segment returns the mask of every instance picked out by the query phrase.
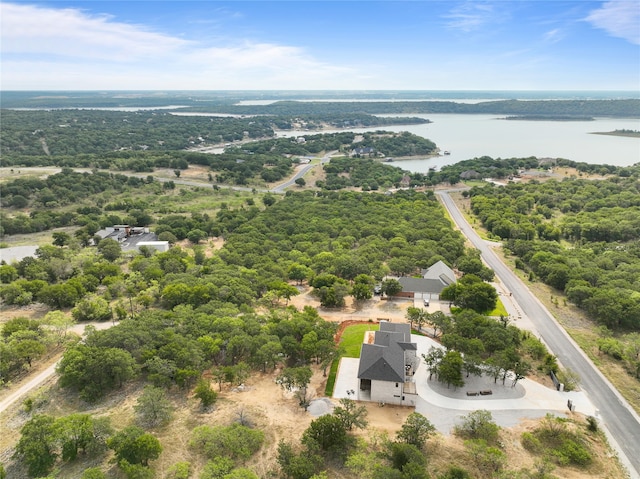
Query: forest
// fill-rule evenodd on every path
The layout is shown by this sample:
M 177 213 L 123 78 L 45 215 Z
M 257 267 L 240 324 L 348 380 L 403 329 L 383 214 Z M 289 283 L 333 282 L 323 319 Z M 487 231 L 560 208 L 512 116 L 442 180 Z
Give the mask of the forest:
M 313 288 L 322 306 L 339 307 L 347 294 L 362 301 L 372 297 L 373 285 L 389 273 L 410 274 L 441 260 L 467 273 L 468 284 L 483 283 L 472 272 L 485 275 L 476 251 L 465 249 L 462 236 L 452 229 L 433 193 L 409 190 L 390 195 L 354 192 L 298 192 L 279 197 L 264 195 L 260 205 L 250 196 L 232 206 L 219 204 L 210 211 L 186 215 L 161 215 L 152 221 L 159 233 L 189 237 L 189 242 L 160 254 L 144 248 L 138 253 L 122 252 L 117 242 L 108 239 L 86 249 L 74 234 L 53 233 L 54 243 L 39 247 L 35 257 L 0 266 L 0 296 L 6 304 L 27 305 L 37 300 L 50 308 L 41 320 L 18 317 L 2 325 L 0 376 L 6 382 L 52 351 L 65 350 L 58 368 L 60 393 L 71 392 L 80 412 L 56 413 L 45 397 L 29 397 L 22 406 L 24 413 L 13 460 L 5 463 L 7 477 L 72 477 L 79 461 L 84 465 L 82 479 L 155 477 L 154 463 L 164 453 L 167 427 L 185 427 L 174 422 L 178 404 L 195 416 L 214 413 L 220 399 L 255 375 L 272 373 L 283 390 L 292 390 L 299 407 L 306 410 L 312 396 L 308 386 L 313 370 L 326 369 L 342 352 L 334 340 L 337 324 L 323 320 L 315 308 L 287 308 L 288 300 L 300 292 L 294 285 L 305 283 Z M 346 477 L 415 478 L 496 477 L 513 469 L 501 445 L 503 433 L 486 410 L 468 415 L 454 432 L 464 446 L 463 456 L 451 453 L 448 463 L 428 472 L 436 444 L 434 427 L 422 414 L 408 414 L 397 434 L 377 441 L 356 439 L 355 432 L 367 428 L 367 410 L 350 399 L 343 399 L 332 413 L 313 420 L 301 436 L 269 444 L 269 431 L 244 412 L 233 423 L 200 424 L 193 419 L 184 440 L 190 460 L 173 463 L 164 477 L 257 478 L 251 467 L 260 451 L 274 450 L 269 476 L 288 478 L 326 477 L 334 471 Z M 496 381 L 524 377 L 532 367 L 557 371 L 554 359 L 537 339 L 464 307 L 454 318 L 419 315 L 407 318 L 435 328 L 449 353 L 425 357 L 430 373 L 447 383 L 458 385 L 463 373 L 478 374 L 480 360 L 492 365 Z M 557 467 L 602 467 L 588 444 L 600 441 L 597 427 L 585 434 L 581 423 L 559 423 L 551 416 L 530 436 L 518 438 L 550 471 Z M 89 412 L 138 383 L 133 423 L 114 422 L 110 414 L 95 416 Z M 90 330 L 81 343 L 68 330 L 76 322 L 118 320 L 117 325 L 105 330 Z M 201 235 L 189 234 L 200 228 L 225 238 L 223 248 L 207 256 Z M 97 191 L 97 196 L 110 192 L 114 215 L 126 189 Z M 563 430 L 561 442 L 549 443 L 548 431 Z M 111 456 L 114 464 L 106 476 L 103 462 Z M 69 170 L 55 181 L 77 179 Z M 475 458 L 471 465 L 464 462 L 465 453 Z M 177 195 L 176 191 L 160 191 L 163 196 Z
M 343 115 L 424 114 L 435 113 L 525 115 L 542 115 L 552 117 L 594 117 L 598 116 L 636 118 L 640 115 L 640 99 L 608 100 L 490 100 L 477 103 L 464 103 L 445 100 L 433 100 L 433 92 L 404 92 L 402 96 L 411 101 L 399 101 L 396 94 L 389 92 L 356 93 L 352 92 L 282 92 L 266 92 L 173 92 L 162 95 L 147 95 L 139 93 L 127 97 L 114 93 L 74 92 L 70 94 L 50 94 L 35 95 L 31 92 L 5 92 L 0 100 L 1 108 L 85 108 L 160 107 L 183 111 L 218 113 L 241 115 L 281 115 L 299 117 L 319 115 Z M 269 100 L 275 102 L 267 105 L 238 105 L 240 100 Z M 342 96 L 344 101 L 330 101 Z M 368 101 L 348 101 L 354 99 L 363 99 Z M 296 101 L 309 99 L 322 101 Z
M 313 396 L 311 377 L 324 377 L 344 352 L 335 339 L 337 323 L 324 320 L 316 307 L 293 308 L 289 302 L 306 287 L 324 311 L 338 311 L 348 302 L 368 302 L 379 287 L 384 297 L 395 294 L 399 283 L 386 276 L 412 276 L 441 260 L 463 277 L 441 297 L 454 305 L 452 317 L 408 308 L 406 321 L 433 332 L 445 349 L 422 358 L 435 380 L 460 388 L 464 376 L 489 371 L 496 383 L 556 371 L 568 385 L 579 381 L 562 368 L 539 340 L 517 329 L 507 318 L 486 318 L 497 302 L 492 273 L 452 226 L 430 187 L 458 183 L 464 171 L 505 179 L 541 166 L 537 158 L 476 158 L 424 174 L 413 174 L 381 161 L 388 157 L 435 154 L 437 146 L 410 133 L 322 134 L 311 131 L 302 138 L 274 138 L 273 131 L 294 125 L 348 127 L 378 121 L 371 114 L 411 108 L 459 108 L 442 102 L 365 103 L 366 112 L 342 112 L 343 103 L 312 103 L 280 102 L 264 107 L 238 107 L 230 97 L 207 105 L 231 112 L 254 109 L 268 116 L 237 118 L 181 117 L 163 111 L 127 112 L 60 110 L 43 112 L 2 111 L 12 122 L 2 140 L 2 166 L 15 169 L 1 182 L 0 236 L 7 241 L 20 234 L 46 233 L 34 256 L 0 266 L 0 300 L 11 316 L 0 325 L 0 385 L 9 384 L 59 354 L 58 384 L 45 395 L 28 395 L 3 441 L 12 453 L 1 455 L 0 477 L 166 478 L 243 479 L 274 477 L 301 479 L 330 477 L 397 478 L 554 478 L 553 469 L 588 474 L 611 467 L 594 449 L 607 443 L 594 418 L 562 420 L 549 416 L 521 435 L 499 428 L 489 412 L 480 410 L 461 418 L 454 430 L 456 448 L 446 451 L 432 424 L 421 414 L 405 414 L 394 435 L 367 434 L 367 408 L 349 399 L 341 400 L 332 413 L 310 420 L 302 436 L 275 439 L 273 429 L 247 411 L 234 411 L 232 421 L 217 416 L 241 386 L 264 377 L 305 412 Z M 578 176 L 556 181 L 474 186 L 464 192 L 474 214 L 530 281 L 547 283 L 601 326 L 598 351 L 620 363 L 634 382 L 640 375 L 640 199 L 637 168 L 557 161 L 557 165 L 576 168 Z M 98 229 L 116 224 L 148 227 L 172 246 L 167 252 L 123 251 L 115 240 L 95 238 Z M 301 157 L 319 157 L 331 151 L 341 153 L 322 166 L 323 177 L 306 187 L 299 183 L 284 195 L 264 192 L 268 184 L 288 178 Z M 536 114 L 573 115 L 574 103 L 488 102 L 477 109 L 540 109 Z M 197 166 L 207 178 L 201 187 L 180 185 L 177 180 Z M 629 103 L 601 102 L 584 115 L 624 112 Z M 61 172 L 44 176 L 14 174 L 27 166 L 57 166 Z M 185 149 L 193 145 L 229 143 L 218 156 Z M 105 329 L 90 328 L 82 340 L 69 330 L 88 321 L 111 326 Z M 515 449 L 529 457 L 527 465 L 510 463 L 509 452 Z M 183 457 L 171 461 L 174 435 L 180 435 Z M 126 396 L 130 396 L 129 417 L 116 410 Z M 373 154 L 350 157 L 353 148 L 367 146 Z M 169 169 L 170 179 L 154 176 L 160 168 Z M 598 180 L 580 178 L 584 172 L 605 176 Z M 244 191 L 227 190 L 224 185 L 245 185 Z
M 324 127 L 345 128 L 427 123 L 425 119 L 377 117 L 365 114 L 326 114 L 290 116 L 264 115 L 238 118 L 214 116 L 188 116 L 174 115 L 163 110 L 129 112 L 89 110 L 48 110 L 44 111 L 2 110 L 3 132 L 0 142 L 0 152 L 9 165 L 21 163 L 11 159 L 15 156 L 67 156 L 99 154 L 123 151 L 149 151 L 162 152 L 177 151 L 200 146 L 225 144 L 244 140 L 273 138 L 276 130 L 288 130 L 293 128 L 294 124 L 310 130 Z

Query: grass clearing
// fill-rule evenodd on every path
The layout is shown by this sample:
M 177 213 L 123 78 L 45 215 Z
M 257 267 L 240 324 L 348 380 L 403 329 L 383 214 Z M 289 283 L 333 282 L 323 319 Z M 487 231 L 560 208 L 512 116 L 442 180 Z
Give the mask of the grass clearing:
M 491 316 L 498 317 L 502 316 L 506 317 L 508 316 L 508 312 L 507 312 L 505 307 L 499 297 L 498 300 L 496 304 L 496 307 L 492 311 L 487 314 L 487 316 Z
M 329 372 L 325 389 L 325 396 L 331 397 L 333 393 L 339 362 L 342 357 L 358 358 L 360 355 L 361 346 L 364 340 L 365 331 L 377 331 L 380 325 L 373 323 L 369 324 L 357 324 L 349 326 L 344 330 L 341 336 L 340 343 L 344 348 L 344 353 L 333 361 Z

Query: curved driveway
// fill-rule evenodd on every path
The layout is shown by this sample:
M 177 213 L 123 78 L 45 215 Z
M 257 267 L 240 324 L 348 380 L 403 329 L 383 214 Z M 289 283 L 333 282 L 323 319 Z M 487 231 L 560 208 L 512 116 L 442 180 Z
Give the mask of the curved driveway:
M 563 366 L 571 369 L 578 373 L 581 379 L 581 387 L 596 408 L 596 416 L 603 421 L 617 445 L 618 450 L 625 456 L 620 459 L 634 470 L 630 471 L 633 477 L 640 477 L 640 419 L 611 383 L 605 378 L 541 303 L 529 290 L 525 284 L 512 272 L 475 232 L 462 215 L 448 193 L 444 192 L 437 192 L 447 210 L 461 231 L 481 253 L 484 260 L 495 272 L 525 314 L 534 325 L 551 351 L 556 355 Z

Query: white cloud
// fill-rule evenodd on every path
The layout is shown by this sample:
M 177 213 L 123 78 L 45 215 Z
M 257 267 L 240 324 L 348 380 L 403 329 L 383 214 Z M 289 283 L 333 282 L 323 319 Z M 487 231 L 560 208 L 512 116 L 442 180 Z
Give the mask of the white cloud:
M 112 61 L 135 61 L 141 58 L 150 56 L 157 57 L 169 54 L 189 45 L 188 41 L 147 30 L 141 26 L 116 22 L 108 16 L 89 15 L 77 9 L 57 9 L 28 5 L 1 3 L 0 7 L 1 19 L 2 54 L 22 54 L 51 55 L 69 57 L 80 59 L 98 59 Z
M 604 30 L 612 36 L 624 39 L 633 44 L 640 45 L 640 3 L 636 0 L 612 0 L 604 3 L 599 9 L 590 12 L 590 14 L 584 19 L 595 27 Z
M 461 30 L 466 33 L 480 29 L 486 25 L 495 21 L 496 17 L 496 12 L 491 4 L 478 2 L 474 1 L 470 1 L 454 7 L 449 14 L 445 15 L 444 18 L 448 19 L 447 26 L 452 29 Z
M 561 41 L 565 36 L 565 34 L 563 30 L 557 28 L 548 31 L 544 33 L 543 37 L 546 42 L 551 43 L 555 43 Z
M 222 44 L 218 39 L 215 44 L 192 41 L 152 31 L 143 26 L 119 22 L 106 15 L 92 15 L 77 9 L 59 9 L 29 5 L 2 3 L 0 7 L 1 21 L 2 87 L 6 89 L 225 89 L 252 88 L 323 88 L 340 88 L 346 79 L 358 78 L 355 68 L 336 66 L 316 60 L 302 49 L 294 46 L 249 42 L 237 38 Z

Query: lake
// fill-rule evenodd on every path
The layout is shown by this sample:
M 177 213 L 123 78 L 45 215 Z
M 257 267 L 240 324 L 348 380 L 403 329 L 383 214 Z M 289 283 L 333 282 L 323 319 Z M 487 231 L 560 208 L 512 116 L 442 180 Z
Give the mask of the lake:
M 578 162 L 627 166 L 640 162 L 640 138 L 636 138 L 591 134 L 595 132 L 609 132 L 623 129 L 640 131 L 640 119 L 598 118 L 594 121 L 544 121 L 504 120 L 495 115 L 427 114 L 389 115 L 425 118 L 431 120 L 429 124 L 367 128 L 348 130 L 356 132 L 367 132 L 382 130 L 398 132 L 407 131 L 431 140 L 443 151 L 449 151 L 450 155 L 432 158 L 396 161 L 392 164 L 409 171 L 425 173 L 432 167 L 438 168 L 476 157 L 487 156 L 494 158 L 546 157 L 567 159 Z M 308 131 L 279 131 L 278 136 L 300 136 L 319 133 Z M 323 130 L 323 134 L 346 130 Z

